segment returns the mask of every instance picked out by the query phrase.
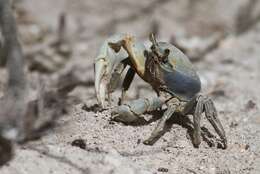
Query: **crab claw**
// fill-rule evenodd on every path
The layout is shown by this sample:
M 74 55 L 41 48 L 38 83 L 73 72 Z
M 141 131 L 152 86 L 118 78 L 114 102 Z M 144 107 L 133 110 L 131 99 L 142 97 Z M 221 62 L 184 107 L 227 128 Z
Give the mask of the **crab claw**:
M 101 47 L 100 51 L 96 59 L 95 60 L 95 87 L 97 98 L 99 105 L 103 108 L 107 107 L 106 106 L 105 102 L 108 97 L 109 100 L 110 93 L 112 93 L 117 86 L 120 80 L 121 74 L 123 71 L 125 67 L 124 63 L 121 62 L 128 57 L 128 56 L 125 50 L 121 48 L 121 42 L 124 36 L 125 35 L 115 35 L 106 40 Z
M 107 83 L 108 83 L 106 79 L 107 79 L 106 70 L 106 63 L 104 59 L 100 59 L 95 62 L 95 88 L 98 102 L 101 106 L 103 109 L 105 106 L 105 102 L 107 87 Z

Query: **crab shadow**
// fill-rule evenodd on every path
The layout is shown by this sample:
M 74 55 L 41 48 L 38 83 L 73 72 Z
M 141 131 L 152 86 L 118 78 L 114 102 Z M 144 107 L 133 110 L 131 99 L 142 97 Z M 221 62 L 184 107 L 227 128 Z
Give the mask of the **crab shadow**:
M 180 113 L 174 113 L 164 126 L 163 130 L 154 140 L 150 145 L 152 145 L 158 141 L 165 133 L 170 132 L 174 124 L 175 124 L 179 125 L 187 130 L 187 138 L 191 140 L 194 147 L 197 148 L 199 147 L 195 145 L 193 136 L 194 130 L 193 123 L 188 116 L 189 115 L 184 115 Z M 137 127 L 147 125 L 160 119 L 165 111 L 167 110 L 165 109 L 162 109 L 153 111 L 145 113 L 153 116 L 148 120 L 143 117 L 141 117 L 137 120 L 135 122 L 129 123 L 124 123 L 120 121 L 117 121 L 113 119 L 110 120 L 110 123 L 119 122 L 123 123 L 125 125 L 135 126 Z M 201 127 L 201 137 L 204 142 L 210 147 L 214 147 L 215 146 L 218 148 L 225 149 L 220 141 L 221 140 L 217 140 L 217 137 L 213 134 L 205 127 Z M 101 109 L 99 105 L 95 104 L 90 106 L 84 105 L 83 104 L 82 109 L 86 111 L 90 111 L 95 113 L 103 111 L 107 109 Z
M 158 141 L 163 135 L 171 130 L 174 124 L 175 124 L 179 125 L 187 130 L 187 138 L 191 140 L 194 147 L 198 148 L 199 147 L 195 145 L 193 135 L 194 130 L 193 123 L 187 115 L 185 115 L 178 113 L 174 113 L 171 117 L 166 123 L 161 134 L 158 135 L 151 144 L 152 145 Z M 214 140 L 216 140 L 217 139 L 215 135 L 210 132 L 206 127 L 201 127 L 201 135 L 202 139 L 209 147 L 213 147 L 217 144 L 217 148 L 223 148 L 220 142 Z M 154 111 L 147 113 L 152 115 L 152 118 L 149 120 L 145 120 L 144 118 L 140 118 L 137 122 L 127 125 L 138 126 L 142 126 L 147 125 L 160 119 L 165 111 L 165 108 L 164 110 L 160 110 Z
M 94 104 L 90 106 L 89 106 L 85 104 L 80 108 L 83 110 L 89 112 L 94 112 L 95 113 L 104 111 L 106 109 L 99 108 L 101 107 L 97 104 Z

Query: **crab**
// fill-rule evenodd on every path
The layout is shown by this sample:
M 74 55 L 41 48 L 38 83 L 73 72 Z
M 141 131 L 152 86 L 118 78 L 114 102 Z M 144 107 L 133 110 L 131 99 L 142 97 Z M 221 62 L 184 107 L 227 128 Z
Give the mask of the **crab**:
M 121 96 L 119 105 L 114 108 L 111 113 L 113 119 L 128 124 L 133 123 L 139 120 L 140 116 L 145 113 L 159 109 L 166 106 L 166 110 L 149 137 L 143 143 L 147 145 L 153 145 L 162 134 L 165 125 L 168 120 L 177 113 L 183 115 L 193 115 L 193 126 L 194 128 L 192 136 L 194 146 L 198 148 L 201 143 L 201 134 L 202 132 L 200 123 L 203 111 L 207 119 L 211 124 L 220 138 L 221 147 L 227 149 L 227 141 L 224 129 L 217 115 L 217 111 L 212 100 L 207 96 L 201 94 L 201 84 L 200 79 L 194 67 L 186 55 L 177 48 L 171 44 L 166 42 L 157 42 L 154 35 L 150 34 L 151 47 L 148 50 L 142 43 L 137 41 L 135 37 L 129 34 L 116 34 L 105 40 L 95 60 L 95 88 L 98 102 L 102 108 L 106 108 L 107 105 L 111 105 L 111 95 L 119 84 L 124 69 L 129 65 L 129 68 L 122 83 Z M 153 90 L 157 93 L 157 97 L 150 97 L 142 98 L 127 102 L 125 100 L 125 96 L 134 78 L 135 74 L 152 86 Z

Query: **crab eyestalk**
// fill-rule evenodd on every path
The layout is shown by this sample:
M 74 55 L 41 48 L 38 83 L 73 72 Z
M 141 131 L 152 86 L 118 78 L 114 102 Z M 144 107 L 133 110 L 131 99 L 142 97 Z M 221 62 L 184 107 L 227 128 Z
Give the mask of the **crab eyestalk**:
M 166 61 L 168 56 L 170 52 L 170 50 L 168 49 L 163 50 L 163 52 L 163 54 L 161 49 L 159 49 L 159 45 L 153 33 L 151 33 L 149 37 L 149 38 L 152 43 L 151 49 L 153 54 L 157 57 L 159 61 L 164 62 Z
M 152 43 L 151 49 L 153 53 L 157 54 L 155 55 L 159 54 L 159 49 L 158 42 L 157 42 L 155 37 L 153 33 L 151 33 L 149 37 L 149 39 Z
M 152 43 L 154 46 L 158 47 L 158 44 L 154 34 L 152 33 L 150 33 L 149 38 L 149 39 Z

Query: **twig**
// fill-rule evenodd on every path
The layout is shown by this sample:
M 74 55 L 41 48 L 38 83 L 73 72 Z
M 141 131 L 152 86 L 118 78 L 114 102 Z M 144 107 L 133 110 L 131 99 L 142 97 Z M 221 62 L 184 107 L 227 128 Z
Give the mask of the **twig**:
M 58 24 L 58 37 L 57 44 L 60 45 L 64 42 L 66 37 L 67 23 L 66 13 L 61 13 L 59 17 Z
M 110 28 L 114 30 L 115 26 L 119 24 L 130 22 L 135 20 L 146 15 L 146 16 L 153 13 L 158 7 L 159 6 L 163 5 L 171 0 L 154 0 L 145 7 L 142 8 L 127 16 L 120 18 L 113 19 L 104 24 L 96 33 L 99 34 L 107 33 L 107 29 L 108 28 Z M 108 31 L 108 32 L 112 32 L 110 31 Z M 104 30 L 105 28 L 105 32 Z
M 74 168 L 79 171 L 83 174 L 87 174 L 91 172 L 89 170 L 87 167 L 86 169 L 82 168 L 79 166 L 78 166 L 70 161 L 70 160 L 63 156 L 57 156 L 49 153 L 43 150 L 32 147 L 29 147 L 30 149 L 39 153 L 49 158 L 54 159 L 59 162 L 67 165 L 73 168 Z
M 23 69 L 24 61 L 21 46 L 18 40 L 17 36 L 16 23 L 14 18 L 12 12 L 11 6 L 8 0 L 0 0 L 0 21 L 1 29 L 4 40 L 4 47 L 3 62 L 7 61 L 7 68 L 9 76 L 7 85 L 7 89 L 3 99 L 1 100 L 0 107 L 0 135 L 2 139 L 0 143 L 2 152 L 0 158 L 1 160 L 5 159 L 5 161 L 1 161 L 1 165 L 11 159 L 11 153 L 9 153 L 12 149 L 12 144 L 10 143 L 6 144 L 6 142 L 17 137 L 18 132 L 19 129 L 23 129 L 23 118 L 25 111 L 25 102 L 24 98 L 26 89 L 26 80 L 25 75 Z
M 215 35 L 211 40 L 207 42 L 205 46 L 200 48 L 201 49 L 195 48 L 190 48 L 182 44 L 177 40 L 175 36 L 172 36 L 170 40 L 170 43 L 174 45 L 187 55 L 191 60 L 191 61 L 195 62 L 198 61 L 203 60 L 206 56 L 207 55 L 217 49 L 222 41 L 226 39 L 227 34 L 223 33 L 218 33 L 220 34 Z
M 8 0 L 0 0 L 0 22 L 2 30 L 2 33 L 4 37 L 4 49 L 6 50 L 7 68 L 9 73 L 8 88 L 9 88 L 11 93 L 15 93 L 15 96 L 21 94 L 25 88 L 26 84 L 25 76 L 23 70 L 24 60 L 20 43 L 19 42 L 17 36 L 16 23 L 14 17 L 13 17 L 11 8 Z
M 25 98 L 24 98 L 26 91 L 26 80 L 23 68 L 24 62 L 24 58 L 22 52 L 21 46 L 18 40 L 17 36 L 16 23 L 14 17 L 13 17 L 11 8 L 8 0 L 0 0 L 0 23 L 4 40 L 4 48 L 5 52 L 4 56 L 7 61 L 7 70 L 9 75 L 6 92 L 0 106 L 1 107 L 0 114 L 0 124 L 3 130 L 1 130 L 0 135 L 6 129 L 14 128 L 17 129 L 22 129 L 22 122 L 23 118 L 22 117 L 25 112 Z
M 256 25 L 256 24 L 260 19 L 260 14 L 259 14 L 254 17 L 252 16 L 253 12 L 254 9 L 259 1 L 257 0 L 249 0 L 243 7 L 242 5 L 238 11 L 239 12 L 236 18 L 235 24 L 236 34 L 242 34 L 246 32 L 252 28 L 252 27 Z

